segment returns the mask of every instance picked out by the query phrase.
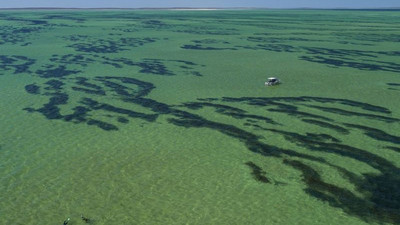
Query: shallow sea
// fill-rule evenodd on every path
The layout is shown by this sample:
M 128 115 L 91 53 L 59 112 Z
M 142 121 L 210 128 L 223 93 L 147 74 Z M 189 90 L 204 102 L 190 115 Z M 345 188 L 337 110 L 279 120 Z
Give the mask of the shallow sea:
M 61 224 L 70 217 L 69 225 L 85 224 L 82 215 L 95 225 L 146 224 L 239 224 L 263 225 L 268 224 L 400 224 L 400 11 L 261 10 L 203 11 L 78 10 L 0 11 L 0 224 Z M 274 76 L 283 80 L 281 85 L 269 87 L 263 85 L 266 79 Z

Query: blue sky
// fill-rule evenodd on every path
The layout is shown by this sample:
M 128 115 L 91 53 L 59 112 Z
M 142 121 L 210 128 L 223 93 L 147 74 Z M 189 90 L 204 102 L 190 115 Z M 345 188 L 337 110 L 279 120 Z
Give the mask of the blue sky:
M 325 8 L 337 8 L 341 7 L 350 8 L 363 8 L 386 7 L 400 7 L 400 0 L 0 0 L 0 8 L 11 8 L 34 7 L 67 7 L 90 8 L 115 7 L 122 8 L 162 7 L 256 7 L 279 8 L 293 8 L 302 7 Z

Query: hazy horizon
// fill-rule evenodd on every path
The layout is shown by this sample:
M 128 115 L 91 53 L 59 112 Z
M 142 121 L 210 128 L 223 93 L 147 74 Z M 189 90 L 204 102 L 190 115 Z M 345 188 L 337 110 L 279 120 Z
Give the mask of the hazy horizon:
M 207 0 L 201 1 L 193 0 L 195 1 L 172 0 L 167 1 L 155 0 L 142 1 L 142 0 L 133 2 L 128 0 L 116 0 L 111 2 L 103 0 L 93 0 L 81 1 L 75 0 L 65 1 L 39 0 L 23 0 L 19 1 L 7 2 L 0 3 L 0 8 L 334 8 L 352 8 L 356 9 L 371 8 L 400 8 L 400 2 L 396 0 L 370 0 L 362 1 L 358 0 L 350 2 L 344 0 L 340 0 L 333 2 L 313 0 L 302 0 L 298 1 L 292 0 L 283 0 L 278 2 L 269 0 L 264 1 L 256 0 L 230 0 L 232 1 L 225 0 L 215 1 Z

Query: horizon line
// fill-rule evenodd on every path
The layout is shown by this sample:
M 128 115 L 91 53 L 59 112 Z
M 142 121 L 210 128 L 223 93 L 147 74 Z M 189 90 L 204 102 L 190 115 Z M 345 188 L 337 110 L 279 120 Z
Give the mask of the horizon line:
M 107 9 L 112 10 L 177 10 L 181 9 L 192 10 L 230 10 L 249 9 L 247 10 L 254 9 L 258 9 L 269 10 L 278 9 L 285 10 L 283 9 L 292 10 L 400 10 L 400 6 L 398 7 L 368 7 L 364 8 L 342 7 L 323 8 L 315 7 L 303 7 L 285 8 L 263 7 L 10 7 L 4 8 L 0 7 L 0 10 L 55 10 L 59 9 L 76 10 L 103 10 Z

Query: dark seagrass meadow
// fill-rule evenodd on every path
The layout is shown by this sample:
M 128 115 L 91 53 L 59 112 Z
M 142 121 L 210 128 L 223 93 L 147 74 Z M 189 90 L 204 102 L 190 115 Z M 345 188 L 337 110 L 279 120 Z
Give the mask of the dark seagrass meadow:
M 99 225 L 141 224 L 146 225 L 186 224 L 253 225 L 278 224 L 331 225 L 400 224 L 400 10 L 220 10 L 200 11 L 178 10 L 1 10 L 0 18 L 0 224 L 61 224 L 68 218 L 71 225 L 88 223 Z M 281 78 L 282 85 L 264 87 L 266 79 L 274 76 Z

